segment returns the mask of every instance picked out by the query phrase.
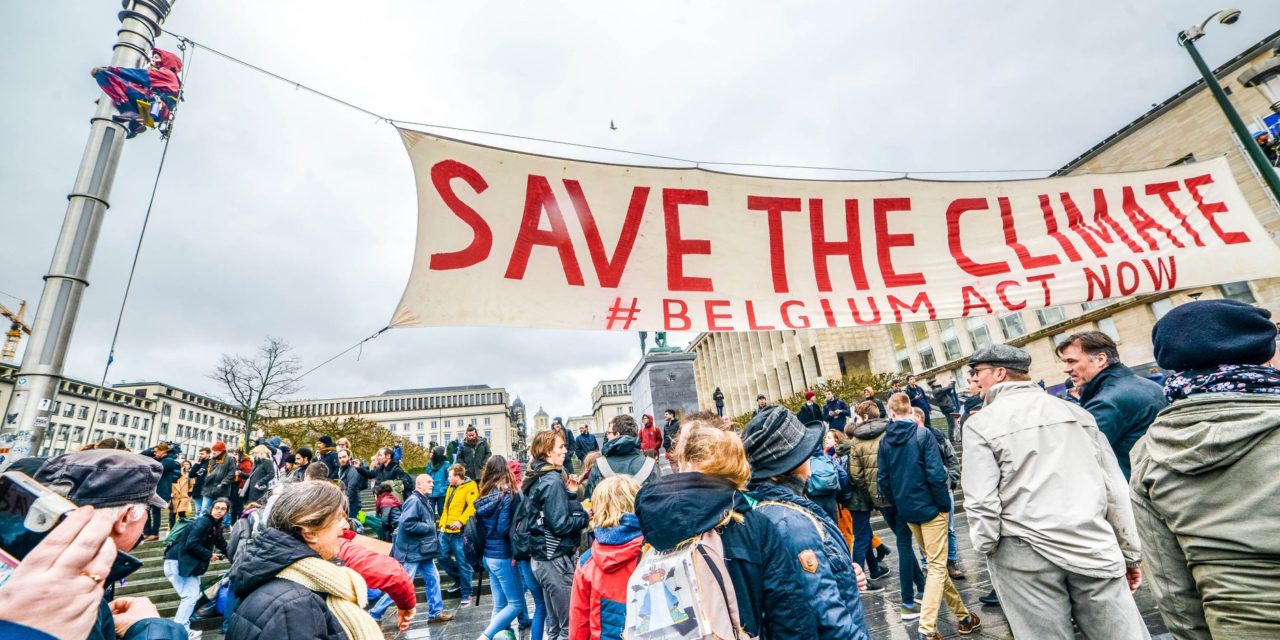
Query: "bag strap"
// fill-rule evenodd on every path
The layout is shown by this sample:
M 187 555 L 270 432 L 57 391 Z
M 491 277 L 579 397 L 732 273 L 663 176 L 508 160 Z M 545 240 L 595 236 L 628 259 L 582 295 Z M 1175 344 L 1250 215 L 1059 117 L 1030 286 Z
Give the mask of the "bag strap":
M 639 472 L 634 477 L 637 483 L 638 484 L 643 485 L 652 473 L 656 465 L 656 459 L 646 457 Z
M 697 543 L 696 549 L 706 565 L 720 590 L 726 606 L 730 606 L 729 596 L 725 586 L 724 579 L 719 570 L 712 561 L 712 559 L 703 545 Z
M 600 469 L 602 477 L 606 478 L 611 477 L 615 474 L 606 458 L 602 456 L 596 460 L 596 466 Z

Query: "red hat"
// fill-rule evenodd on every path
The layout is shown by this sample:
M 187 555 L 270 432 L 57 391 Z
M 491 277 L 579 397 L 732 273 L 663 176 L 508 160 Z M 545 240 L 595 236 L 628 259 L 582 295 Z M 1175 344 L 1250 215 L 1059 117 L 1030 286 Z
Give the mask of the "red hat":
M 810 400 L 814 398 L 816 396 L 815 395 L 813 391 L 806 391 L 804 394 L 806 400 Z
M 221 441 L 217 441 L 211 446 L 211 451 L 219 453 L 223 453 L 228 449 L 225 443 Z

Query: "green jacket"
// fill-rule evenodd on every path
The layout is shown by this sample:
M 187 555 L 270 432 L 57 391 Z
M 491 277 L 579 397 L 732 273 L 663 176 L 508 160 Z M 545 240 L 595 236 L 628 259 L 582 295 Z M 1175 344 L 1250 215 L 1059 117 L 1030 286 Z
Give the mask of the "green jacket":
M 1254 640 L 1280 638 L 1280 505 L 1280 397 L 1253 394 L 1203 393 L 1175 403 L 1164 409 L 1132 450 L 1131 495 L 1149 577 L 1143 583 L 1151 586 L 1167 627 L 1176 640 L 1223 638 Z

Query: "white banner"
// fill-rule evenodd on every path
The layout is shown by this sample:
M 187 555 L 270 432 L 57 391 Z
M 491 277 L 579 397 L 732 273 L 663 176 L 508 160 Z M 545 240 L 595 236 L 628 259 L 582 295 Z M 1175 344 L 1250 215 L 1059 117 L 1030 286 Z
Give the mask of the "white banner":
M 843 327 L 993 314 L 1280 275 L 1280 252 L 1247 206 L 1225 159 L 1142 172 L 1003 182 L 815 181 L 750 177 L 693 169 L 666 169 L 585 162 L 507 151 L 401 129 L 417 178 L 419 214 L 415 259 L 408 284 L 392 320 L 392 326 L 514 326 L 602 330 L 729 331 Z

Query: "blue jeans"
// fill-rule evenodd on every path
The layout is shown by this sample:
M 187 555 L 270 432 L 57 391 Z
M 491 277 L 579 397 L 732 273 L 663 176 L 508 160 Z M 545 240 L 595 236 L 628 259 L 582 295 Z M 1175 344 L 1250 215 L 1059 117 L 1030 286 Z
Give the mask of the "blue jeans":
M 948 534 L 948 551 L 947 553 L 948 561 L 954 562 L 958 559 L 957 544 L 957 540 L 955 530 L 955 512 L 954 495 L 952 495 L 949 513 Z
M 524 610 L 523 585 L 511 558 L 494 558 L 484 557 L 483 564 L 490 577 L 491 590 L 494 602 L 493 612 L 490 623 L 483 633 L 486 638 L 492 639 L 500 630 L 510 628 L 512 621 L 516 620 Z
M 163 573 L 180 597 L 180 603 L 174 616 L 173 621 L 181 625 L 186 629 L 190 630 L 190 619 L 201 593 L 199 576 L 180 576 L 178 566 L 178 560 L 164 560 L 163 567 Z
M 872 574 L 879 572 L 879 565 L 871 551 L 872 539 L 872 530 L 870 522 L 871 511 L 850 511 L 852 517 L 854 533 L 854 539 L 852 551 L 852 557 L 855 562 L 864 566 L 870 579 Z
M 472 593 L 472 568 L 466 559 L 462 533 L 453 533 L 441 532 L 439 536 L 442 553 L 441 563 L 446 572 L 458 585 L 462 600 L 469 599 Z
M 923 572 L 912 547 L 913 536 L 907 523 L 899 517 L 889 522 L 895 537 L 899 563 L 899 577 L 903 605 L 914 604 L 916 592 L 923 594 L 925 581 Z
M 516 566 L 521 582 L 522 590 L 530 593 L 534 602 L 534 611 L 531 622 L 532 626 L 530 640 L 543 640 L 545 628 L 546 609 L 541 587 L 534 576 L 531 561 L 527 560 L 518 560 Z M 524 612 L 519 622 L 522 627 L 530 622 L 527 617 L 527 612 Z M 525 600 L 522 593 L 520 600 L 523 604 Z
M 416 562 L 402 564 L 412 584 L 416 575 L 421 574 L 424 580 L 428 619 L 433 618 L 441 614 L 444 608 L 438 576 L 432 558 Z M 380 620 L 385 611 L 393 604 L 392 598 L 384 593 L 369 611 L 370 615 L 376 620 Z

